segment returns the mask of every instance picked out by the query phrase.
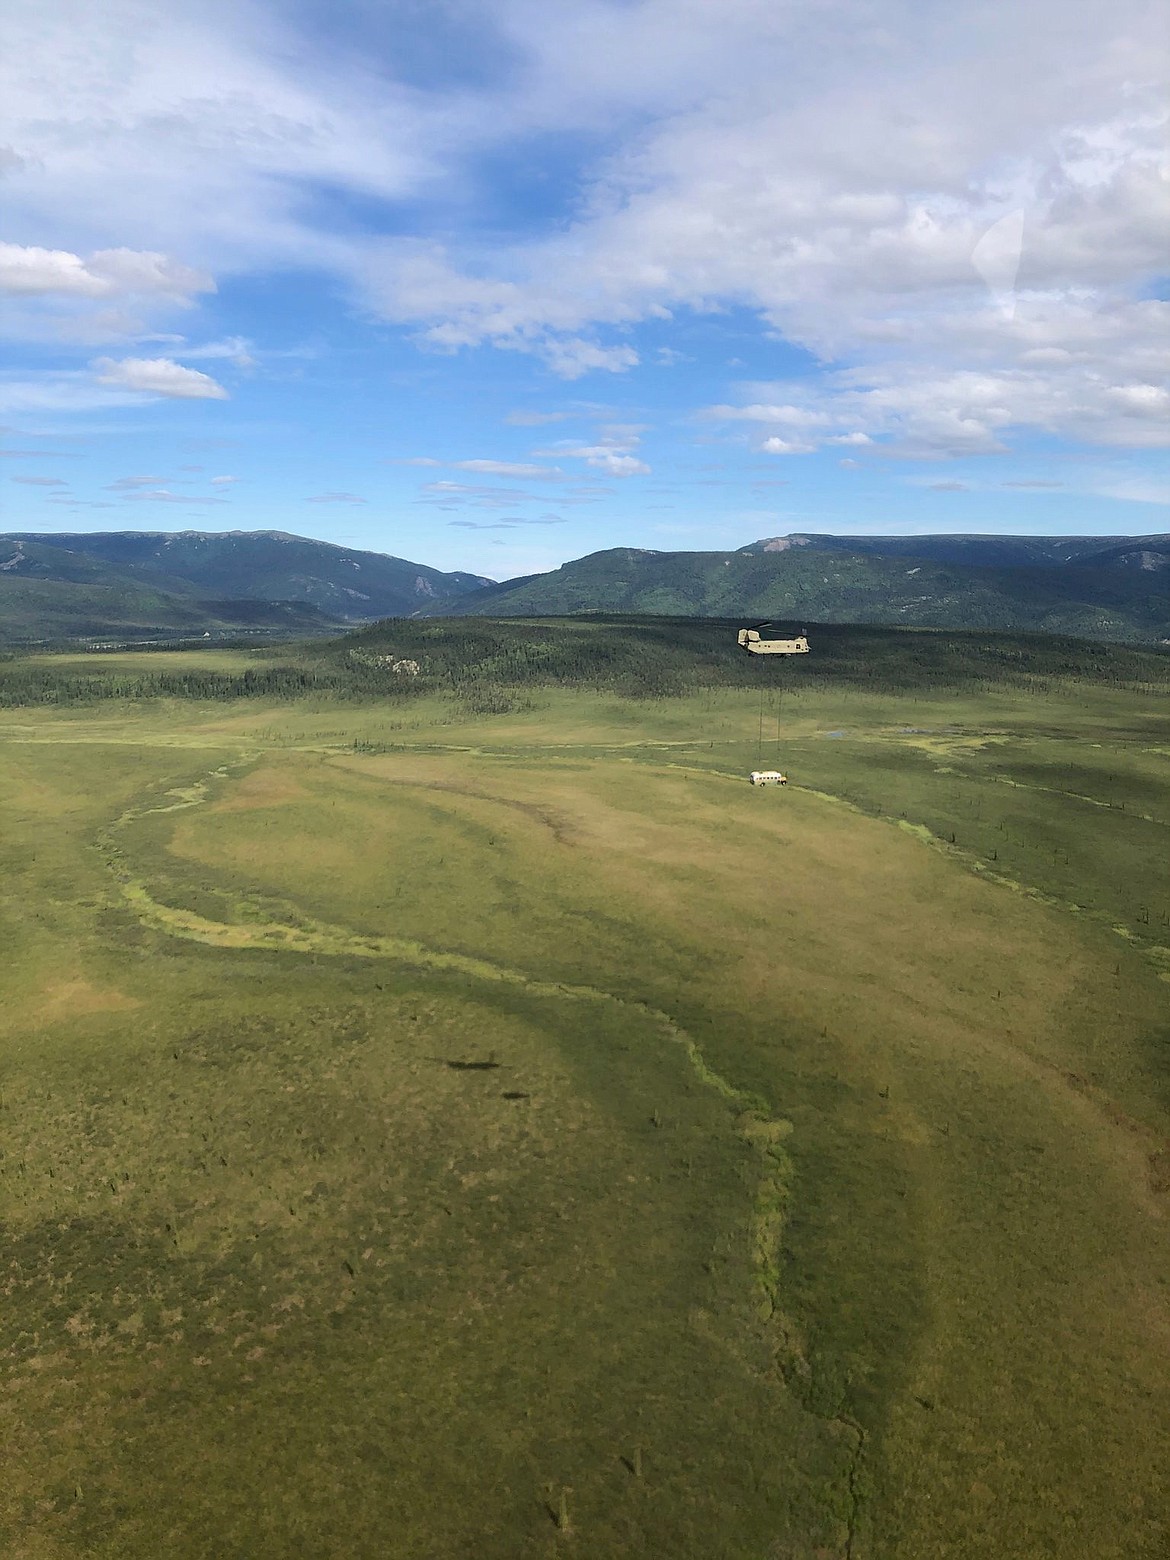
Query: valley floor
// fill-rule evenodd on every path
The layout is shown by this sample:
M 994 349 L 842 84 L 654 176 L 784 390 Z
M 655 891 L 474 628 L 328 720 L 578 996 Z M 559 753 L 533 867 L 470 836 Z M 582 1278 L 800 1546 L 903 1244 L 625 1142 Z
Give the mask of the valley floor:
M 736 689 L 642 702 L 541 689 L 528 709 L 472 719 L 452 703 L 164 702 L 0 711 L 0 1109 L 3 1251 L 0 1549 L 19 1560 L 95 1557 L 546 1557 L 1154 1560 L 1170 1544 L 1170 1247 L 1170 709 L 1133 691 L 1054 684 L 1041 691 L 904 697 L 827 689 L 763 701 Z M 757 792 L 746 771 L 779 760 L 791 785 Z

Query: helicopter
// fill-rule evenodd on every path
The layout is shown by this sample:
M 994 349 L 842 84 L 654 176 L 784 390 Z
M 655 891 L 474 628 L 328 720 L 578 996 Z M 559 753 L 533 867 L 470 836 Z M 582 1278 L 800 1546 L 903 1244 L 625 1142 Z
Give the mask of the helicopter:
M 739 646 L 749 653 L 757 655 L 790 655 L 811 653 L 807 637 L 803 632 L 793 639 L 761 639 L 760 630 L 773 627 L 770 622 L 763 622 L 752 627 L 741 629 L 738 634 L 737 639 Z

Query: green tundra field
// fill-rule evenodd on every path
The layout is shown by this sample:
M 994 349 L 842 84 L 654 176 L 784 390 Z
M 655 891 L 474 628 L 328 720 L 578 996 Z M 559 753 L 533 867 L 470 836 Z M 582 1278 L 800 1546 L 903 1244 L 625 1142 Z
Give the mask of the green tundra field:
M 811 627 L 812 656 L 764 665 L 739 656 L 729 626 L 575 620 L 535 625 L 457 621 L 382 625 L 326 646 L 18 657 L 0 662 L 0 1350 L 0 1553 L 12 1560 L 343 1560 L 625 1560 L 1157 1560 L 1170 1539 L 1170 655 L 1070 641 Z M 748 770 L 780 766 L 787 788 L 750 787 Z

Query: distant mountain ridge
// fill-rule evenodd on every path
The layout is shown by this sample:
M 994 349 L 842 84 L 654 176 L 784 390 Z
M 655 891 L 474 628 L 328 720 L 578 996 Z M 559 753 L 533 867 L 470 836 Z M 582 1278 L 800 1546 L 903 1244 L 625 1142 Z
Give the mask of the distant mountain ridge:
M 1142 555 L 1147 558 L 1166 557 L 1170 549 L 1170 534 L 1122 537 L 1003 536 L 973 533 L 843 537 L 814 533 L 793 533 L 780 537 L 764 538 L 737 550 L 746 553 L 774 553 L 799 548 L 893 557 L 908 557 L 980 567 L 1026 567 L 1095 566 Z M 1139 567 L 1153 568 L 1166 565 L 1137 563 Z
M 337 630 L 340 625 L 308 603 L 241 599 L 205 600 L 190 584 L 129 566 L 120 569 L 92 557 L 37 542 L 0 538 L 0 644 L 37 643 L 100 637 L 135 638 L 222 636 L 243 633 L 318 635 Z
M 453 615 L 536 616 L 594 612 L 647 613 L 675 616 L 735 616 L 818 622 L 1038 631 L 1138 643 L 1170 643 L 1170 536 L 1072 538 L 943 536 L 857 538 L 800 534 L 764 539 L 729 552 L 672 552 L 631 548 L 609 549 L 569 563 L 549 573 L 506 581 L 463 595 L 449 610 Z
M 182 532 L 36 533 L 16 532 L 0 535 L 0 642 L 39 641 L 95 636 L 149 637 L 161 634 L 211 634 L 240 630 L 316 634 L 389 616 L 413 616 L 425 607 L 443 608 L 465 592 L 489 584 L 484 576 L 439 570 L 406 560 L 271 531 L 214 533 Z
M 15 531 L 0 537 L 0 541 L 28 542 L 94 558 L 126 571 L 147 571 L 152 582 L 169 590 L 195 587 L 201 595 L 220 598 L 302 601 L 343 622 L 358 622 L 394 615 L 405 615 L 491 583 L 486 577 L 462 572 L 449 573 L 390 555 L 339 546 L 279 531 L 185 532 L 63 533 L 48 535 Z
M 1170 643 L 1170 536 L 1036 537 L 954 535 L 846 537 L 805 533 L 765 538 L 728 552 L 681 552 L 625 547 L 596 552 L 549 572 L 496 583 L 463 571 L 446 572 L 393 556 L 324 543 L 278 531 L 212 533 L 189 531 L 0 535 L 0 643 L 104 635 L 215 634 L 237 629 L 312 634 L 388 618 L 451 616 L 554 616 L 598 612 L 999 630 L 1032 630 L 1135 643 Z

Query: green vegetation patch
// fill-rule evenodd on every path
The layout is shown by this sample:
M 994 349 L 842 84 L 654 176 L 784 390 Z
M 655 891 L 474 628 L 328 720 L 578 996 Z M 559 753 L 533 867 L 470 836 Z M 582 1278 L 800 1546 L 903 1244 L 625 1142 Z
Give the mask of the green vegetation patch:
M 0 1547 L 17 1556 L 589 1556 L 1148 1557 L 1164 1552 L 1170 1503 L 1164 1461 L 1170 1105 L 1162 888 L 1170 734 L 1157 656 L 1049 647 L 985 681 L 981 649 L 958 642 L 915 680 L 918 636 L 893 636 L 886 668 L 867 639 L 768 673 L 736 660 L 699 678 L 685 698 L 621 693 L 633 625 L 565 624 L 534 659 L 579 669 L 563 688 L 528 674 L 531 625 L 476 625 L 478 650 L 426 622 L 361 638 L 363 654 L 432 660 L 415 693 L 124 699 L 13 707 L 0 720 L 0 932 L 6 949 L 0 1022 L 3 1434 L 11 1453 L 0 1508 Z M 461 653 L 484 687 L 513 692 L 520 705 L 476 714 L 455 671 Z M 235 679 L 271 668 L 218 653 L 189 674 Z M 762 759 L 790 770 L 787 790 L 756 791 L 743 778 Z M 344 678 L 354 644 L 304 652 Z M 155 674 L 122 658 L 110 679 Z
M 748 656 L 735 647 L 738 620 L 594 616 L 518 620 L 460 619 L 388 619 L 333 641 L 306 642 L 275 657 L 269 649 L 224 665 L 201 648 L 110 655 L 107 666 L 74 654 L 0 657 L 0 706 L 71 705 L 116 699 L 264 700 L 315 697 L 408 705 L 429 695 L 452 699 L 470 717 L 530 712 L 550 688 L 572 687 L 632 699 L 679 698 L 698 690 L 740 688 L 766 693 L 793 688 L 911 694 L 948 687 L 983 694 L 1075 683 L 1165 695 L 1170 688 L 1170 656 L 1162 651 L 1035 634 L 882 628 L 826 623 L 811 626 L 815 654 L 798 659 Z

